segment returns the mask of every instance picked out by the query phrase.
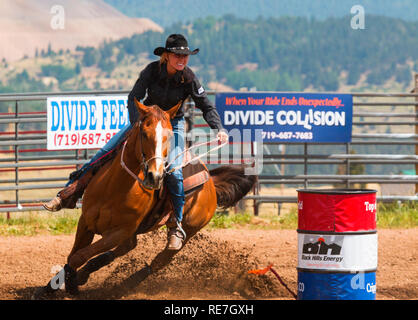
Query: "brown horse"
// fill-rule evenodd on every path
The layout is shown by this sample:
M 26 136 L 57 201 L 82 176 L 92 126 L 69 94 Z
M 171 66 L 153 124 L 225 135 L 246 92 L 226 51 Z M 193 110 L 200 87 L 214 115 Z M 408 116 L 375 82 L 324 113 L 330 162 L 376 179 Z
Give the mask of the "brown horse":
M 74 244 L 63 270 L 66 291 L 72 294 L 78 293 L 78 285 L 85 284 L 90 274 L 130 251 L 137 246 L 137 234 L 150 231 L 163 225 L 160 219 L 148 227 L 142 228 L 144 219 L 157 211 L 170 212 L 170 202 L 167 196 L 161 197 L 159 190 L 162 184 L 165 172 L 165 162 L 169 147 L 169 140 L 172 133 L 170 118 L 174 117 L 181 103 L 166 112 L 155 106 L 147 107 L 135 100 L 140 116 L 140 121 L 134 125 L 127 138 L 124 148 L 119 150 L 114 160 L 109 162 L 96 173 L 88 185 L 83 198 L 82 214 L 79 219 Z M 224 166 L 210 171 L 210 177 L 199 190 L 187 197 L 184 209 L 183 228 L 187 235 L 185 243 L 211 220 L 217 206 L 230 207 L 237 203 L 253 186 L 256 177 L 244 175 L 244 167 Z M 147 269 L 147 275 L 157 271 L 164 267 L 178 251 L 164 249 L 153 261 Z M 35 299 L 58 289 L 56 276 L 50 282 L 35 293 Z M 126 167 L 137 177 L 132 177 L 121 165 L 121 157 Z M 92 243 L 95 234 L 100 234 L 102 238 Z

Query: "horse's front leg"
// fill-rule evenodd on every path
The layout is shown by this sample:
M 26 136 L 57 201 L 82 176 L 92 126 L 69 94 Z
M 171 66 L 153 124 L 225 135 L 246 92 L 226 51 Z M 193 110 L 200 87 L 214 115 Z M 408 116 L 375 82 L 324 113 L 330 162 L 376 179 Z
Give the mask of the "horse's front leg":
M 35 292 L 32 297 L 34 299 L 42 298 L 50 295 L 57 291 L 65 280 L 65 278 L 72 277 L 74 273 L 71 269 L 70 270 L 67 264 L 62 270 L 50 280 L 46 286 L 38 288 Z M 70 256 L 81 249 L 86 247 L 91 244 L 94 237 L 94 233 L 89 230 L 85 222 L 85 216 L 82 214 L 79 219 L 74 243 L 71 251 Z
M 102 238 L 86 247 L 79 250 L 75 252 L 71 255 L 68 258 L 66 266 L 64 267 L 65 273 L 65 285 L 66 291 L 72 294 L 77 294 L 78 292 L 77 269 L 85 263 L 94 256 L 112 249 L 117 246 L 129 239 L 135 231 L 135 228 L 130 227 L 128 228 L 120 228 L 104 233 Z
M 137 237 L 135 233 L 133 236 L 111 251 L 108 251 L 88 261 L 77 273 L 77 285 L 84 285 L 87 281 L 91 273 L 92 273 L 111 263 L 117 258 L 126 254 L 137 246 Z

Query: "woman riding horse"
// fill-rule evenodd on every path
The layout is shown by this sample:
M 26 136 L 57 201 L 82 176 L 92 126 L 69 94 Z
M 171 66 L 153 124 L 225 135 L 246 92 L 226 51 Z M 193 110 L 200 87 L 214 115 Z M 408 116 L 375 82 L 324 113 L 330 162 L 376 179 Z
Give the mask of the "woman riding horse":
M 189 56 L 197 54 L 200 49 L 190 50 L 186 38 L 180 34 L 171 34 L 166 41 L 165 47 L 157 47 L 153 53 L 161 58 L 149 64 L 141 73 L 128 97 L 128 107 L 130 123 L 123 128 L 86 164 L 80 169 L 70 175 L 70 179 L 63 190 L 58 193 L 56 197 L 47 203 L 42 204 L 48 211 L 57 211 L 63 208 L 74 208 L 77 201 L 82 195 L 92 176 L 92 168 L 102 165 L 108 158 L 107 156 L 117 147 L 138 119 L 138 111 L 134 103 L 135 98 L 140 101 L 148 94 L 143 103 L 148 106 L 157 105 L 164 110 L 168 110 L 173 106 L 191 96 L 198 108 L 202 110 L 204 118 L 212 129 L 218 130 L 218 138 L 223 142 L 227 142 L 228 136 L 222 126 L 219 115 L 214 106 L 207 97 L 206 93 L 193 72 L 187 65 Z M 182 168 L 172 172 L 166 179 L 167 186 L 170 193 L 174 211 L 174 215 L 177 221 L 168 231 L 168 239 L 167 250 L 178 250 L 182 247 L 185 236 L 181 226 L 185 199 Z M 169 169 L 177 167 L 183 162 L 183 155 L 177 156 L 184 150 L 184 107 L 182 106 L 171 121 L 174 136 L 169 154 L 168 161 L 174 160 L 171 164 Z

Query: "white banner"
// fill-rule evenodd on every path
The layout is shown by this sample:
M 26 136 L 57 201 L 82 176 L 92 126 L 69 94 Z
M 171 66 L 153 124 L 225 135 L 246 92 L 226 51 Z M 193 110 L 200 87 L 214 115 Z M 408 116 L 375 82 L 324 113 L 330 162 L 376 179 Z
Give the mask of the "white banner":
M 308 234 L 298 233 L 298 267 L 308 269 L 316 269 L 342 271 L 359 271 L 372 270 L 377 268 L 377 234 L 341 235 L 328 235 Z
M 115 95 L 111 96 L 84 96 L 76 97 L 72 96 L 64 97 L 51 97 L 47 98 L 47 150 L 81 149 L 102 148 L 110 139 L 114 135 L 122 128 L 129 123 L 126 95 Z

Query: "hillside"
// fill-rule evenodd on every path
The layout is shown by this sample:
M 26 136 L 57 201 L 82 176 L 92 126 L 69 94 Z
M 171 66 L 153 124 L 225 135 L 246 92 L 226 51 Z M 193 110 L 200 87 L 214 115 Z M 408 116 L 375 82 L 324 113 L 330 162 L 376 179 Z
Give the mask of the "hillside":
M 218 19 L 211 17 L 197 20 L 187 26 L 174 24 L 163 32 L 149 32 L 102 43 L 96 48 L 80 45 L 75 53 L 57 51 L 52 49 L 42 53 L 34 59 L 24 59 L 13 64 L 4 63 L 0 71 L 0 92 L 43 91 L 38 85 L 40 81 L 45 90 L 110 89 L 130 89 L 142 68 L 150 61 L 157 58 L 152 53 L 156 46 L 163 45 L 168 33 L 179 32 L 186 34 L 192 48 L 200 48 L 199 54 L 190 58 L 189 63 L 204 84 L 217 83 L 218 87 L 226 86 L 237 90 L 244 87 L 265 91 L 292 91 L 315 90 L 324 91 L 383 90 L 389 86 L 401 91 L 410 88 L 413 73 L 418 71 L 418 22 L 408 22 L 398 19 L 374 16 L 368 16 L 368 28 L 364 30 L 352 30 L 347 22 L 347 18 L 330 18 L 322 21 L 299 17 L 263 18 L 254 21 L 229 15 Z
M 147 17 L 165 27 L 178 22 L 187 23 L 196 19 L 211 16 L 218 18 L 226 14 L 232 14 L 240 18 L 255 19 L 260 16 L 266 18 L 270 17 L 277 18 L 285 16 L 300 17 L 311 17 L 317 19 L 322 20 L 332 17 L 340 17 L 349 15 L 351 7 L 355 5 L 363 5 L 366 15 L 377 15 L 413 21 L 417 21 L 418 17 L 418 1 L 414 0 L 317 0 L 230 0 L 213 0 L 209 1 L 203 0 L 184 0 L 180 1 L 166 0 L 104 0 L 108 3 L 127 15 L 134 17 Z
M 179 23 L 165 29 L 165 33 L 148 32 L 106 44 L 96 54 L 97 66 L 102 65 L 101 69 L 108 72 L 119 65 L 113 61 L 138 60 L 139 57 L 156 58 L 152 53 L 155 47 L 164 43 L 166 36 L 177 31 L 186 34 L 192 48 L 200 48 L 199 54 L 191 58 L 189 63 L 197 72 L 204 83 L 216 81 L 235 89 L 244 87 L 267 91 L 284 90 L 300 91 L 308 89 L 330 91 L 336 91 L 342 88 L 349 89 L 360 86 L 383 86 L 388 81 L 394 82 L 406 87 L 410 86 L 413 72 L 418 72 L 418 22 L 408 22 L 398 19 L 368 15 L 368 28 L 364 30 L 353 30 L 347 22 L 347 17 L 331 18 L 321 21 L 298 17 L 268 18 L 260 18 L 255 21 L 228 15 L 218 19 L 212 17 L 198 19 L 186 26 Z M 109 52 L 114 52 L 113 56 L 107 56 Z M 93 55 L 93 53 L 85 51 L 85 54 Z
M 53 50 L 68 49 L 72 50 L 79 46 L 97 46 L 105 40 L 114 40 L 129 36 L 135 33 L 142 33 L 149 30 L 160 32 L 164 31 L 161 27 L 148 18 L 129 18 L 101 0 L 91 0 L 87 1 L 79 0 L 0 0 L 0 60 L 15 61 L 25 56 L 31 57 L 35 55 L 36 51 L 48 50 L 48 46 Z M 63 29 L 57 27 L 56 20 L 64 17 Z M 63 11 L 54 11 L 53 7 L 57 5 L 64 9 L 63 15 L 58 15 Z
M 73 52 L 52 49 L 40 53 L 35 57 L 12 62 L 0 62 L 0 93 L 25 92 L 39 92 L 106 89 L 117 89 L 130 90 L 134 84 L 140 71 L 151 61 L 158 58 L 152 54 L 155 46 L 163 45 L 168 33 L 181 32 L 186 34 L 192 48 L 200 48 L 199 54 L 191 57 L 189 63 L 205 87 L 211 89 L 239 90 L 244 87 L 250 89 L 255 87 L 259 91 L 330 91 L 351 92 L 355 91 L 398 92 L 409 92 L 413 73 L 418 71 L 418 22 L 408 22 L 393 18 L 369 16 L 367 30 L 352 30 L 347 23 L 347 18 L 331 18 L 320 21 L 301 17 L 287 18 L 261 18 L 256 21 L 229 16 L 217 19 L 213 18 L 198 19 L 186 27 L 179 24 L 166 28 L 165 33 L 149 32 L 102 43 L 96 48 L 89 46 L 80 46 Z M 358 133 L 384 132 L 389 133 L 406 133 L 412 127 L 406 126 L 391 132 L 386 126 L 356 128 Z M 388 146 L 372 145 L 355 148 L 356 153 L 389 153 Z M 366 166 L 367 173 L 398 172 L 401 164 L 384 169 L 377 165 Z M 393 154 L 413 154 L 413 145 L 392 145 Z M 20 104 L 20 112 L 44 110 L 45 106 L 41 103 Z M 11 106 L 7 103 L 0 103 L 0 112 L 7 112 Z M 335 166 L 316 173 L 337 172 Z M 33 123 L 30 130 L 40 130 L 39 123 Z M 405 112 L 405 108 L 391 108 L 393 112 Z M 287 173 L 296 172 L 292 166 L 287 166 Z M 286 152 L 298 154 L 289 147 Z M 372 106 L 363 111 L 374 111 Z M 326 145 L 321 151 L 328 150 Z

